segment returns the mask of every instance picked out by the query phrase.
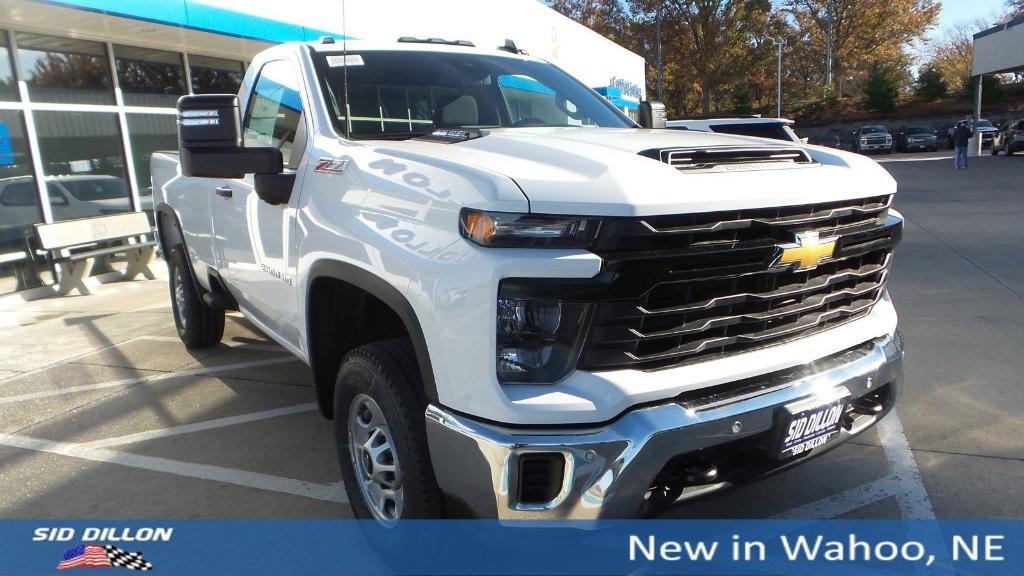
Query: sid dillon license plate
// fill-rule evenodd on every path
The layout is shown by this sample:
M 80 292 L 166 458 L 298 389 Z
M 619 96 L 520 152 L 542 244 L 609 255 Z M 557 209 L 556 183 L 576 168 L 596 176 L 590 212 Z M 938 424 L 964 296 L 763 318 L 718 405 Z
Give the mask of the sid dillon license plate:
M 819 403 L 809 408 L 801 409 L 807 404 L 783 407 L 781 414 L 782 430 L 782 438 L 778 454 L 780 459 L 799 455 L 807 451 L 825 444 L 836 437 L 841 425 L 847 402 L 846 397 L 829 402 Z

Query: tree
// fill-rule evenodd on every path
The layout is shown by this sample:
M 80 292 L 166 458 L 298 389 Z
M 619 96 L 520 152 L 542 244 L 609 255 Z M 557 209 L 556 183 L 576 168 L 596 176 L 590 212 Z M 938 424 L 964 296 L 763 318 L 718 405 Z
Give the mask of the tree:
M 732 89 L 733 113 L 740 115 L 750 115 L 753 111 L 753 104 L 749 85 L 748 83 L 740 82 Z
M 927 65 L 921 69 L 915 82 L 914 90 L 916 95 L 923 100 L 930 102 L 946 95 L 948 90 L 948 86 L 943 77 L 941 72 L 933 65 Z
M 1019 16 L 1024 16 L 1024 0 L 1007 0 L 1006 4 L 1009 11 L 1009 15 L 1011 18 Z
M 922 38 L 935 24 L 942 6 L 933 0 L 785 0 L 783 7 L 792 14 L 797 26 L 805 36 L 805 46 L 823 62 L 826 49 L 831 7 L 833 58 L 833 77 L 841 83 L 848 73 L 865 74 L 864 64 L 871 62 L 883 62 L 892 68 L 905 67 L 910 61 L 905 49 L 913 42 Z
M 964 94 L 970 94 L 972 90 L 973 34 L 987 27 L 987 21 L 978 19 L 972 22 L 961 22 L 944 29 L 942 37 L 930 49 L 928 65 L 936 68 L 947 82 L 949 89 L 959 91 Z
M 553 0 L 549 6 L 553 9 L 613 41 L 622 43 L 626 38 L 630 17 L 622 3 L 618 0 Z
M 899 91 L 893 76 L 892 70 L 877 61 L 870 65 L 864 90 L 864 104 L 867 109 L 883 113 L 888 113 L 894 110 Z

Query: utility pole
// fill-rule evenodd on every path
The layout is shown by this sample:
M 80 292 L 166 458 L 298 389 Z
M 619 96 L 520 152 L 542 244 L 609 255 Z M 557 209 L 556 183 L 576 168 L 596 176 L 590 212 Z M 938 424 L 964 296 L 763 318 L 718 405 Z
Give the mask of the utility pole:
M 663 101 L 663 70 L 662 49 L 661 28 L 663 0 L 658 1 L 656 16 L 656 55 L 657 77 L 657 87 L 658 101 Z
M 825 83 L 826 88 L 832 86 L 833 41 L 833 33 L 834 7 L 833 0 L 827 0 L 827 33 L 826 60 Z

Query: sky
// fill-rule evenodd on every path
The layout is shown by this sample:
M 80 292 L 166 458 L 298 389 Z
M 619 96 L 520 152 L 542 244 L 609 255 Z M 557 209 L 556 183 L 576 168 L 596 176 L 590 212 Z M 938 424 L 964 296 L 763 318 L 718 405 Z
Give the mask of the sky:
M 1005 11 L 1005 0 L 942 0 L 941 3 L 943 8 L 940 17 L 939 29 L 966 20 L 972 20 L 979 16 L 988 19 L 994 14 Z
M 965 21 L 970 22 L 978 18 L 990 21 L 1006 12 L 1006 5 L 1005 0 L 941 0 L 942 10 L 939 17 L 938 25 L 928 34 L 929 38 L 938 39 L 943 36 L 943 29 L 950 27 Z M 920 45 L 915 51 L 922 62 L 927 52 L 927 47 Z

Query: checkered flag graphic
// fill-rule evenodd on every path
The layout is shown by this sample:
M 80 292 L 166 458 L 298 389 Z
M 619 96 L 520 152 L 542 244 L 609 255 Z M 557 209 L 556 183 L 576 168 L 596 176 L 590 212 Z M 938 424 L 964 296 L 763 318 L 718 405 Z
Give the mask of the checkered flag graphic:
M 142 552 L 127 552 L 117 547 L 110 545 L 105 545 L 104 550 L 113 567 L 121 567 L 133 570 L 148 571 L 153 569 L 153 564 L 143 559 Z

